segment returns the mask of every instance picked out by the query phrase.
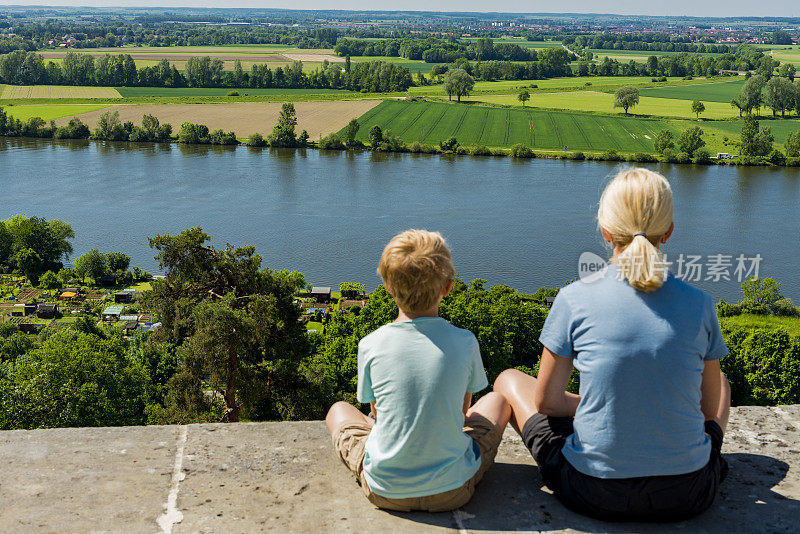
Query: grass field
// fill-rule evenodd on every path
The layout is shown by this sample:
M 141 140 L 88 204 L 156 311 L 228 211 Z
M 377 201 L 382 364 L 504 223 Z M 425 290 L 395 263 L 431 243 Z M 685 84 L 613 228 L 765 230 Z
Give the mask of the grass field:
M 729 81 L 713 82 L 695 85 L 673 86 L 640 89 L 640 96 L 645 97 L 653 97 L 673 99 L 693 100 L 697 99 L 706 102 L 715 102 L 728 104 L 734 98 L 738 96 L 744 83 L 744 79 L 736 79 Z
M 650 55 L 659 57 L 679 54 L 681 52 L 667 51 L 648 51 L 626 50 L 615 50 L 593 49 L 587 50 L 593 53 L 595 60 L 601 60 L 607 56 L 611 59 L 615 59 L 621 62 L 627 62 L 631 60 L 640 63 L 644 63 Z M 702 56 L 718 56 L 723 54 L 715 53 L 703 53 Z
M 791 63 L 796 66 L 800 67 L 800 46 L 796 46 L 794 47 L 786 48 L 779 50 L 774 50 L 769 53 L 775 59 L 783 63 Z
M 33 117 L 39 117 L 49 122 L 49 121 L 103 109 L 107 107 L 103 105 L 67 104 L 47 104 L 45 105 L 17 105 L 10 107 L 5 107 L 4 110 L 7 114 L 23 121 Z
M 572 92 L 548 93 L 537 93 L 532 95 L 527 107 L 567 110 L 572 111 L 583 111 L 625 114 L 622 109 L 613 107 L 614 95 L 609 93 L 590 91 L 576 91 Z M 690 108 L 691 103 L 686 100 L 647 97 L 642 96 L 638 105 L 628 111 L 633 114 L 685 118 L 691 118 L 695 117 Z M 706 110 L 701 116 L 706 118 L 721 119 L 738 117 L 738 111 L 725 104 L 718 102 L 704 102 Z M 470 97 L 465 101 L 482 102 L 491 104 L 513 106 L 522 106 L 515 95 L 478 95 Z
M 80 98 L 120 98 L 120 93 L 113 88 L 109 87 L 65 86 L 24 86 L 2 85 L 0 88 L 0 99 L 27 99 L 36 98 L 57 99 Z
M 360 117 L 359 139 L 367 140 L 369 129 L 377 124 L 408 143 L 416 141 L 435 144 L 454 135 L 461 144 L 479 144 L 497 147 L 508 147 L 519 142 L 539 149 L 562 150 L 566 144 L 569 150 L 602 151 L 608 148 L 614 148 L 622 152 L 653 152 L 653 138 L 658 131 L 672 128 L 666 121 L 628 117 L 613 117 L 564 112 L 557 113 L 538 110 L 507 109 L 428 102 L 408 102 L 387 100 Z
M 232 91 L 238 92 L 240 96 L 283 95 L 289 97 L 300 95 L 331 94 L 355 94 L 351 91 L 328 89 L 313 89 L 303 88 L 297 89 L 275 88 L 191 88 L 169 88 L 147 87 L 117 87 L 118 94 L 126 98 L 149 97 L 188 97 L 211 96 L 225 96 Z
M 794 119 L 788 119 L 766 120 L 761 119 L 758 124 L 761 126 L 768 126 L 775 139 L 776 145 L 782 145 L 790 133 L 796 132 L 800 131 L 800 120 Z M 732 139 L 738 140 L 744 120 L 736 120 L 734 121 L 718 121 L 702 124 L 703 129 L 715 134 L 720 138 L 726 136 Z

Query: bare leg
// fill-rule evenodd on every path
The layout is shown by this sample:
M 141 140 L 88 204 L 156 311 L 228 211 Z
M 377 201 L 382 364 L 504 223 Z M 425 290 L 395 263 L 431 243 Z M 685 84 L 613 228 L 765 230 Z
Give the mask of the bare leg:
M 731 390 L 729 382 L 725 375 L 721 371 L 721 390 L 719 406 L 714 420 L 718 423 L 724 434 L 726 430 L 729 418 L 731 399 Z
M 537 385 L 537 379 L 533 377 L 515 369 L 509 369 L 504 371 L 499 375 L 494 384 L 494 391 L 505 397 L 511 407 L 512 413 L 510 422 L 517 432 L 521 434 L 521 429 L 530 417 L 539 412 L 534 403 L 534 395 Z
M 511 408 L 509 404 L 503 396 L 492 391 L 484 396 L 468 409 L 465 415 L 465 419 L 481 417 L 492 422 L 503 431 L 511 418 Z
M 355 407 L 347 402 L 339 401 L 332 406 L 328 412 L 325 419 L 328 430 L 332 434 L 336 431 L 341 424 L 347 421 L 358 421 L 366 423 L 372 427 L 374 420 L 366 416 L 359 410 Z

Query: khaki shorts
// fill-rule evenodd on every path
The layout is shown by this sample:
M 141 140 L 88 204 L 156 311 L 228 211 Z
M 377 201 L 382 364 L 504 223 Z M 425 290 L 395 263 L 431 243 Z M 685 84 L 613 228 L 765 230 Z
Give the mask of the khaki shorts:
M 373 493 L 368 486 L 363 474 L 364 447 L 371 428 L 369 424 L 357 420 L 343 422 L 332 436 L 335 450 L 340 459 L 356 477 L 366 498 L 374 505 L 379 508 L 396 511 L 406 511 L 418 510 L 437 512 L 454 510 L 466 504 L 472 497 L 476 485 L 493 463 L 502 438 L 502 431 L 496 424 L 481 416 L 466 419 L 463 430 L 478 444 L 481 452 L 481 464 L 475 475 L 458 488 L 438 494 L 420 497 L 406 498 L 388 498 Z

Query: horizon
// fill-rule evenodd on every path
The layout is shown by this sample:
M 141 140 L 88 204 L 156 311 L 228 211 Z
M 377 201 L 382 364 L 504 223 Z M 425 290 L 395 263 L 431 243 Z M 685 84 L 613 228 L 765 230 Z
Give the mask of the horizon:
M 653 17 L 682 17 L 727 19 L 740 17 L 781 18 L 800 17 L 800 4 L 781 0 L 767 0 L 756 5 L 740 0 L 729 1 L 715 0 L 703 2 L 699 8 L 696 2 L 678 0 L 666 6 L 655 6 L 645 10 L 640 3 L 627 0 L 618 3 L 610 0 L 592 1 L 574 0 L 559 11 L 549 12 L 536 10 L 520 11 L 516 2 L 505 1 L 494 10 L 481 10 L 484 3 L 473 0 L 462 2 L 446 1 L 440 10 L 431 10 L 428 2 L 413 0 L 400 9 L 386 2 L 386 7 L 356 0 L 333 3 L 325 0 L 314 0 L 304 3 L 304 9 L 298 9 L 292 2 L 280 1 L 263 2 L 256 0 L 242 0 L 235 6 L 220 6 L 211 0 L 183 1 L 124 0 L 120 1 L 98 0 L 62 0 L 54 2 L 42 2 L 38 0 L 16 0 L 12 2 L 0 2 L 0 7 L 13 8 L 44 8 L 48 7 L 97 8 L 223 9 L 271 9 L 293 11 L 421 12 L 436 13 L 528 14 L 544 16 L 571 15 L 611 15 Z

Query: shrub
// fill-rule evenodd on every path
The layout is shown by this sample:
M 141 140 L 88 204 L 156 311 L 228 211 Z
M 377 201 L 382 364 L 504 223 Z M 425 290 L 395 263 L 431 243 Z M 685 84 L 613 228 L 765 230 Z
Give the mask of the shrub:
M 652 163 L 658 161 L 656 157 L 652 155 L 647 153 L 638 152 L 633 155 L 631 161 L 642 163 Z
M 612 148 L 607 150 L 601 154 L 601 159 L 607 161 L 620 161 L 623 159 L 616 150 Z
M 731 384 L 732 394 L 732 404 L 737 405 L 761 405 L 794 404 L 800 402 L 800 338 L 789 335 L 783 327 L 775 329 L 728 326 L 723 321 L 722 329 L 726 344 L 730 352 L 728 356 L 721 360 L 721 367 Z
M 743 312 L 741 306 L 738 304 L 732 304 L 727 302 L 723 299 L 718 302 L 716 306 L 716 310 L 719 317 L 729 317 L 741 315 Z
M 239 143 L 234 132 L 225 132 L 221 129 L 216 129 L 209 134 L 209 140 L 210 144 L 215 145 L 234 145 Z
M 231 97 L 236 97 L 240 96 L 238 91 L 229 91 L 226 96 Z
M 418 153 L 422 152 L 422 145 L 418 142 L 416 141 L 409 145 L 409 152 L 414 153 Z
M 579 161 L 585 160 L 587 158 L 586 157 L 584 153 L 580 151 L 576 151 L 569 154 L 569 159 Z
M 253 133 L 246 140 L 245 144 L 250 147 L 262 147 L 266 146 L 266 142 L 263 137 L 260 133 Z
M 661 161 L 667 163 L 672 163 L 676 162 L 676 156 L 673 150 L 669 149 L 665 149 L 662 153 L 662 157 Z
M 536 84 L 530 84 L 529 87 L 532 88 L 538 88 L 538 85 Z
M 439 145 L 442 151 L 449 152 L 455 152 L 459 145 L 458 141 L 454 136 L 445 141 L 440 141 Z
M 704 148 L 696 150 L 693 162 L 697 164 L 708 164 L 712 163 L 711 155 L 709 151 Z
M 691 162 L 691 157 L 688 153 L 684 152 L 679 152 L 675 159 L 676 163 L 686 164 Z
M 535 154 L 532 149 L 525 145 L 521 144 L 516 144 L 511 147 L 510 154 L 513 158 L 534 158 Z
M 369 139 L 370 143 L 373 148 L 377 148 L 379 144 L 383 141 L 383 133 L 381 127 L 376 125 L 370 129 L 369 134 Z
M 584 86 L 592 86 L 592 82 L 585 82 Z
M 786 157 L 780 150 L 775 149 L 769 154 L 768 158 L 770 162 L 774 165 L 782 166 L 786 164 Z
M 457 146 L 455 150 L 455 153 L 461 155 L 469 155 L 470 151 L 468 147 L 462 146 Z
M 400 137 L 392 136 L 389 132 L 385 132 L 387 133 L 383 137 L 383 142 L 379 146 L 379 150 L 389 152 L 403 152 L 407 151 L 407 148 Z
M 793 317 L 800 316 L 800 309 L 797 308 L 789 298 L 781 298 L 774 302 L 771 307 L 772 313 L 777 316 L 782 316 Z M 41 279 L 39 283 L 42 283 Z
M 320 149 L 329 150 L 345 150 L 345 145 L 337 133 L 332 133 L 327 136 L 321 139 L 318 145 Z
M 489 156 L 493 154 L 490 149 L 484 145 L 474 145 L 469 148 L 469 153 L 474 156 Z
M 495 148 L 491 149 L 491 155 L 494 156 L 499 157 L 503 157 L 507 156 L 507 152 L 505 150 L 498 148 Z

